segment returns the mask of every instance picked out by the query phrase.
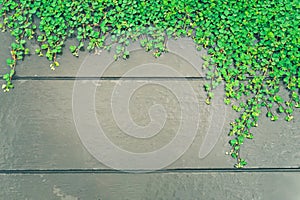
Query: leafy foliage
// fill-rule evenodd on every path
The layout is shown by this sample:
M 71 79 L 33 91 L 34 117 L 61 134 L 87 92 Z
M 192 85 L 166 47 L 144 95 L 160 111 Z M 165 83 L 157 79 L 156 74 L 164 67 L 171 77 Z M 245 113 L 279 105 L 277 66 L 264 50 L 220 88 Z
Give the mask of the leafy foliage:
M 1 88 L 8 92 L 13 86 L 11 81 L 14 74 L 17 62 L 30 53 L 26 45 L 28 40 L 35 39 L 39 45 L 35 53 L 48 59 L 52 70 L 59 66 L 57 56 L 62 53 L 64 42 L 69 38 L 77 38 L 78 44 L 68 47 L 74 56 L 79 56 L 79 51 L 85 48 L 90 51 L 97 51 L 101 49 L 110 49 L 113 44 L 117 44 L 115 59 L 129 57 L 129 53 L 126 48 L 130 41 L 139 40 L 141 45 L 148 51 L 152 51 L 155 57 L 166 51 L 166 42 L 168 38 L 187 37 L 192 37 L 198 49 L 202 47 L 208 49 L 209 56 L 204 58 L 206 61 L 204 67 L 208 69 L 207 78 L 211 81 L 204 86 L 207 93 L 207 104 L 213 97 L 213 91 L 221 82 L 225 82 L 226 95 L 224 102 L 231 105 L 235 111 L 240 112 L 240 116 L 231 123 L 232 128 L 229 135 L 233 137 L 230 141 L 231 148 L 230 155 L 237 160 L 236 167 L 240 168 L 248 163 L 241 157 L 240 148 L 246 139 L 253 139 L 251 128 L 257 126 L 259 117 L 263 108 L 267 109 L 267 115 L 272 121 L 276 121 L 279 115 L 284 114 L 286 121 L 292 121 L 294 108 L 299 108 L 300 69 L 300 4 L 298 0 L 274 0 L 270 1 L 262 0 L 203 0 L 199 2 L 192 0 L 119 0 L 90 0 L 86 1 L 60 0 L 38 0 L 34 1 L 24 0 L 0 0 L 0 13 L 4 19 L 0 27 L 4 32 L 7 28 L 16 41 L 11 44 L 11 58 L 7 59 L 7 64 L 11 69 L 9 73 L 2 75 L 5 82 Z M 290 98 L 286 100 L 278 94 L 281 83 L 290 91 Z

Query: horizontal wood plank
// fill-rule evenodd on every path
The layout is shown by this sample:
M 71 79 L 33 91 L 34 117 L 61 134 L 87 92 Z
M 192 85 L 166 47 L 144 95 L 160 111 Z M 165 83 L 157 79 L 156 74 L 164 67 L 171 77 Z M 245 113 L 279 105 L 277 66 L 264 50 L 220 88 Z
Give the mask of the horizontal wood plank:
M 253 174 L 245 173 L 187 173 L 179 174 L 176 173 L 172 174 L 120 174 L 116 175 L 112 174 L 82 174 L 36 175 L 0 175 L 0 196 L 6 199 L 27 199 L 31 200 L 40 199 L 61 199 L 68 200 L 91 199 L 104 200 L 108 199 L 121 200 L 150 200 L 155 199 L 159 200 L 170 199 L 224 199 L 250 199 L 257 200 L 262 199 L 271 200 L 280 200 L 285 199 L 294 200 L 298 200 L 300 195 L 299 189 L 300 185 L 300 173 L 257 173 Z
M 194 140 L 180 158 L 176 159 L 164 168 L 231 168 L 235 161 L 225 154 L 229 147 L 227 134 L 230 128 L 229 124 L 238 115 L 227 106 L 225 116 L 223 111 L 222 92 L 216 92 L 215 102 L 210 107 L 205 104 L 205 93 L 201 92 L 204 81 L 182 81 L 164 80 L 164 82 L 119 80 L 92 82 L 96 85 L 94 114 L 109 140 L 117 146 L 130 152 L 141 153 L 152 152 L 163 147 L 172 141 L 178 132 L 179 123 L 190 120 L 191 125 L 187 132 L 193 129 L 192 122 L 195 116 L 181 117 L 182 113 L 191 112 L 196 104 L 199 105 L 199 125 Z M 70 169 L 93 168 L 104 169 L 109 168 L 89 153 L 81 141 L 73 119 L 72 97 L 74 81 L 47 81 L 24 80 L 15 82 L 16 88 L 10 93 L 0 93 L 0 120 L 0 169 Z M 298 167 L 300 163 L 300 136 L 298 132 L 300 125 L 300 118 L 299 111 L 295 111 L 295 121 L 288 123 L 281 119 L 275 123 L 262 116 L 258 127 L 253 129 L 255 139 L 245 141 L 242 153 L 249 163 L 248 167 Z M 130 132 L 126 134 L 124 130 L 132 125 L 122 116 L 119 123 L 123 123 L 123 127 L 118 126 L 112 113 L 111 104 L 118 96 L 125 102 L 125 107 L 117 107 L 114 114 L 121 115 L 128 109 L 133 122 L 142 127 L 151 124 L 151 116 L 166 122 L 155 136 L 144 139 L 130 136 Z M 182 100 L 162 85 L 166 84 L 179 88 L 185 86 L 187 82 L 196 92 L 196 101 L 188 90 L 184 91 Z M 208 143 L 217 141 L 208 155 L 203 158 L 199 158 L 199 152 L 204 142 L 207 135 L 217 135 L 220 131 L 221 137 L 209 138 Z M 134 92 L 130 99 L 124 99 L 119 91 L 127 91 L 126 87 L 133 86 L 140 84 L 145 84 Z M 183 136 L 179 144 L 169 152 L 170 156 L 185 145 L 189 144 L 190 138 Z M 91 111 L 87 111 L 78 116 L 86 119 L 86 132 L 90 131 L 90 127 L 96 126 L 87 114 Z M 165 119 L 156 113 L 162 106 L 165 110 L 166 115 Z M 80 85 L 84 86 L 92 81 L 81 80 Z M 110 155 L 112 149 L 103 149 L 105 155 Z M 120 159 L 114 162 L 124 163 L 128 161 Z M 162 125 L 159 120 L 153 129 Z M 180 108 L 180 101 L 187 104 Z M 112 94 L 113 90 L 116 95 L 112 101 Z M 156 104 L 162 105 L 159 107 L 150 108 Z M 219 122 L 224 120 L 223 128 Z M 126 108 L 127 100 L 129 106 Z
M 126 60 L 120 59 L 114 62 L 115 44 L 110 51 L 103 50 L 96 55 L 93 54 L 86 51 L 81 51 L 78 58 L 72 55 L 69 50 L 69 46 L 78 44 L 75 40 L 68 40 L 63 50 L 63 54 L 58 56 L 58 61 L 60 65 L 54 72 L 49 68 L 50 62 L 44 57 L 40 57 L 34 53 L 38 45 L 33 41 L 28 41 L 27 46 L 30 49 L 31 55 L 25 57 L 24 61 L 19 61 L 17 67 L 17 76 L 49 76 L 54 77 L 77 76 L 81 66 L 86 68 L 84 76 L 93 77 L 97 76 L 110 77 L 130 76 L 143 77 L 150 77 L 154 75 L 172 77 L 172 76 L 181 77 L 194 77 L 205 76 L 202 67 L 204 61 L 203 61 L 201 57 L 206 54 L 205 50 L 197 51 L 194 43 L 191 39 L 185 38 L 180 38 L 182 39 L 168 41 L 167 46 L 169 52 L 164 54 L 159 58 L 155 58 L 151 52 L 147 52 L 140 46 L 139 42 L 135 42 L 129 45 L 128 49 L 130 52 L 130 58 Z M 10 57 L 10 45 L 13 40 L 14 39 L 6 32 L 0 34 L 0 38 L 2 50 L 0 54 L 0 62 L 4 67 L 6 64 L 6 59 Z M 154 70 L 150 71 L 153 65 L 158 65 L 163 66 L 176 72 L 176 74 L 166 73 L 161 74 Z M 134 74 L 126 74 L 126 72 L 137 68 L 142 65 L 148 66 L 148 72 L 142 71 L 135 71 Z M 1 67 L 0 72 L 4 73 L 9 69 Z

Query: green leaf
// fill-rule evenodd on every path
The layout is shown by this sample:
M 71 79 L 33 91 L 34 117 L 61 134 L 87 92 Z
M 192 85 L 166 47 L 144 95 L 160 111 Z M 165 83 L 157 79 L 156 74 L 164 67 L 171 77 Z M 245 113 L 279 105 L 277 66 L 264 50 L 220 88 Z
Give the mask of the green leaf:
M 211 100 L 214 96 L 214 93 L 212 92 L 208 92 L 208 96 Z
M 6 61 L 7 65 L 11 66 L 14 65 L 15 61 L 11 59 L 7 59 Z
M 44 50 L 48 48 L 50 46 L 47 44 L 42 44 L 41 47 L 42 50 Z
M 42 49 L 37 48 L 36 50 L 35 48 L 35 53 L 38 54 L 40 54 L 41 50 Z
M 230 145 L 233 146 L 239 142 L 235 139 L 231 139 L 233 140 L 230 140 Z
M 239 144 L 238 146 L 237 144 L 234 148 L 235 151 L 239 150 L 240 148 Z
M 274 95 L 274 100 L 279 103 L 283 103 L 283 98 L 280 96 L 276 95 L 275 97 Z
M 29 55 L 30 53 L 30 51 L 27 47 L 24 52 L 25 55 Z
M 59 62 L 56 61 L 53 63 L 55 67 L 58 67 L 59 66 Z
M 238 136 L 237 140 L 238 138 L 238 143 L 241 144 L 243 144 L 244 140 L 244 137 L 241 135 L 239 136 Z
M 279 106 L 278 109 L 280 113 L 283 113 L 284 112 L 284 108 L 281 106 Z
M 248 163 L 243 159 L 242 158 L 239 162 L 241 167 L 243 167 L 247 165 Z
M 210 99 L 208 97 L 205 102 L 207 105 L 210 105 L 211 103 Z
M 11 69 L 10 72 L 9 77 L 10 75 L 10 79 L 15 73 L 15 70 Z
M 236 160 L 237 156 L 237 153 L 233 153 L 235 152 L 231 153 L 232 158 L 235 158 Z
M 71 53 L 75 52 L 77 48 L 76 46 L 72 45 L 69 47 Z
M 22 45 L 26 43 L 26 40 L 20 40 L 20 44 L 22 44 Z
M 118 55 L 115 54 L 114 56 L 114 60 L 117 60 L 118 59 Z
M 10 77 L 10 75 L 9 74 L 5 74 L 4 73 L 3 78 L 5 81 L 9 81 Z
M 231 100 L 229 98 L 225 98 L 224 101 L 225 104 L 227 105 L 231 103 Z
M 274 38 L 274 36 L 273 32 L 269 32 L 268 35 L 269 38 Z
M 290 122 L 293 118 L 294 117 L 289 115 L 285 117 L 285 120 L 289 122 L 289 120 Z
M 209 105 L 215 93 L 214 89 L 223 82 L 225 86 L 225 96 L 224 103 L 229 105 L 240 114 L 231 125 L 230 136 L 235 136 L 234 140 L 230 140 L 232 153 L 238 153 L 245 138 L 252 139 L 251 128 L 256 127 L 260 116 L 263 109 L 267 108 L 267 115 L 273 121 L 279 120 L 273 111 L 276 105 L 278 113 L 284 113 L 286 121 L 292 121 L 294 108 L 300 108 L 299 90 L 300 86 L 300 64 L 299 49 L 300 39 L 299 34 L 300 6 L 297 0 L 287 1 L 225 1 L 205 0 L 200 2 L 179 0 L 145 1 L 131 1 L 127 0 L 119 1 L 26 1 L 0 0 L 0 14 L 3 18 L 0 27 L 2 31 L 9 30 L 11 35 L 14 40 L 11 44 L 9 59 L 5 60 L 10 69 L 15 69 L 17 62 L 30 53 L 26 47 L 27 39 L 35 39 L 40 47 L 34 51 L 40 56 L 46 55 L 47 59 L 51 61 L 51 69 L 55 69 L 59 64 L 56 60 L 68 40 L 72 38 L 77 39 L 79 44 L 76 46 L 72 45 L 68 48 L 74 56 L 78 56 L 79 51 L 85 49 L 85 42 L 88 43 L 87 50 L 99 49 L 108 50 L 113 46 L 117 48 L 113 59 L 124 58 L 129 58 L 129 52 L 125 49 L 132 41 L 139 40 L 141 45 L 156 57 L 167 51 L 168 40 L 180 37 L 189 37 L 195 42 L 195 50 L 207 49 L 207 56 L 203 56 L 204 62 L 201 66 L 206 74 L 208 82 L 204 87 L 207 95 L 205 102 Z M 14 75 L 11 71 L 6 75 L 2 75 L 6 82 L 3 91 L 9 91 L 13 86 L 10 79 Z M 232 154 L 233 158 L 238 158 L 236 167 L 240 168 L 247 164 L 236 154 Z M 289 96 L 278 95 L 281 87 L 288 89 Z M 181 48 L 183 52 L 189 49 Z M 203 55 L 203 51 L 198 54 Z
M 245 137 L 247 137 L 247 139 L 253 139 L 255 137 L 251 134 L 249 134 Z
M 292 114 L 293 113 L 293 109 L 292 108 L 288 108 L 284 111 L 288 114 Z
M 204 85 L 205 91 L 210 91 L 211 89 L 210 84 L 207 83 Z
M 37 41 L 40 42 L 44 41 L 44 36 L 40 35 L 39 37 L 38 35 Z

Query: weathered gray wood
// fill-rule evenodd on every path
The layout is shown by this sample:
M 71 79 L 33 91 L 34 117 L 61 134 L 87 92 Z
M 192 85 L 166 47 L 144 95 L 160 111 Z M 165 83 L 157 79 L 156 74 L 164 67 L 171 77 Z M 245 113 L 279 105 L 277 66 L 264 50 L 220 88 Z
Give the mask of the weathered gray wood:
M 39 47 L 32 41 L 27 42 L 27 47 L 30 48 L 32 54 L 25 57 L 24 61 L 20 61 L 17 67 L 17 76 L 76 76 L 81 65 L 87 66 L 91 70 L 85 75 L 95 77 L 99 71 L 106 69 L 102 76 L 109 76 L 116 77 L 123 76 L 127 71 L 131 70 L 140 65 L 144 64 L 148 64 L 150 69 L 149 74 L 142 73 L 136 74 L 133 76 L 147 77 L 151 76 L 151 63 L 158 63 L 166 66 L 176 71 L 180 77 L 196 77 L 204 75 L 202 68 L 203 61 L 200 57 L 205 54 L 205 50 L 199 51 L 196 50 L 194 42 L 190 39 L 186 38 L 175 40 L 170 40 L 167 45 L 169 52 L 156 59 L 151 52 L 147 52 L 140 46 L 138 42 L 132 44 L 127 48 L 130 52 L 130 59 L 126 60 L 120 59 L 115 63 L 113 58 L 114 54 L 114 47 L 110 52 L 103 50 L 98 56 L 88 57 L 89 53 L 85 51 L 81 51 L 78 58 L 73 56 L 68 49 L 70 45 L 77 45 L 76 41 L 73 40 L 67 41 L 63 52 L 63 56 L 59 55 L 57 60 L 60 62 L 60 66 L 54 72 L 49 68 L 50 63 L 46 58 L 40 57 L 34 53 L 35 48 Z M 6 32 L 0 35 L 1 47 L 5 50 L 1 51 L 0 63 L 5 64 L 5 59 L 10 57 L 9 49 L 12 39 Z M 164 76 L 175 76 L 172 74 L 167 74 Z M 92 58 L 95 62 L 90 62 Z M 91 67 L 89 63 L 94 63 Z
M 74 81 L 48 81 L 24 80 L 15 82 L 16 88 L 8 94 L 0 93 L 0 147 L 0 169 L 42 169 L 95 168 L 107 168 L 93 157 L 85 148 L 81 142 L 77 133 L 72 113 L 72 95 Z M 129 105 L 133 120 L 142 127 L 151 122 L 148 114 L 150 107 L 154 104 L 161 104 L 168 114 L 165 126 L 155 137 L 146 140 L 133 138 L 125 134 L 116 124 L 111 113 L 111 94 L 115 86 L 119 87 L 133 80 L 111 81 L 102 80 L 98 84 L 96 94 L 96 111 L 98 120 L 106 134 L 116 145 L 129 151 L 138 152 L 145 152 L 152 151 L 163 146 L 171 140 L 178 128 L 180 111 L 178 102 L 173 94 L 160 86 L 156 86 L 150 81 L 134 81 L 141 83 L 152 83 L 147 87 L 141 88 L 133 95 Z M 210 121 L 210 115 L 212 107 L 204 105 L 205 95 L 202 91 L 203 81 L 191 81 L 189 82 L 196 91 L 200 109 L 200 120 L 197 134 L 192 144 L 181 158 L 172 163 L 168 168 L 217 168 L 232 167 L 234 160 L 224 154 L 229 150 L 228 139 L 229 124 L 236 115 L 229 106 L 226 116 L 218 116 Z M 275 123 L 271 122 L 262 115 L 258 128 L 252 129 L 256 139 L 246 142 L 242 151 L 243 155 L 249 162 L 249 167 L 282 167 L 299 166 L 300 162 L 300 137 L 298 133 L 300 126 L 300 118 L 299 111 L 296 111 L 295 121 L 288 123 L 281 120 Z M 220 137 L 211 152 L 203 159 L 199 159 L 199 150 L 211 124 L 214 124 L 216 119 L 220 120 L 225 117 L 225 124 Z M 163 80 L 177 86 L 182 85 L 184 81 Z M 184 101 L 192 103 L 192 95 L 187 92 Z M 183 139 L 182 145 L 187 141 Z
M 240 199 L 265 200 L 280 200 L 285 199 L 294 200 L 298 200 L 300 195 L 300 173 L 256 173 L 252 174 L 246 173 L 172 173 L 170 174 L 73 174 L 55 174 L 51 175 L 47 174 L 35 175 L 0 175 L 0 197 L 3 199 L 26 199 L 30 200 L 43 199 L 60 199 L 67 200 L 90 199 L 99 199 L 104 200 L 108 199 L 121 200 L 142 200 L 189 199 L 197 200 L 204 199 L 229 199 L 236 200 Z
M 1 47 L 0 56 L 0 75 L 4 75 L 3 74 L 8 72 L 9 68 L 8 66 L 7 68 L 6 59 L 9 58 L 10 58 L 10 50 L 11 43 L 13 40 L 9 33 L 7 32 L 3 32 L 5 33 L 0 32 L 0 43 Z

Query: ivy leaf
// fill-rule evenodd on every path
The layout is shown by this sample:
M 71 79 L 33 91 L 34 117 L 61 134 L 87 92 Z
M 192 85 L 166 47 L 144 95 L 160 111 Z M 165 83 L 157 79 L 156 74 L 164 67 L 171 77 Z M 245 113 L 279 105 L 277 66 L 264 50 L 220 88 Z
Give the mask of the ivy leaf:
M 237 158 L 237 153 L 231 153 L 232 158 Z
M 48 48 L 50 46 L 47 44 L 42 44 L 41 47 L 42 50 L 44 50 Z
M 238 135 L 238 142 L 239 144 L 243 144 L 244 140 L 244 138 L 241 134 L 239 137 Z
M 73 53 L 76 51 L 77 47 L 73 45 L 72 44 L 69 48 L 70 52 Z
M 12 77 L 15 73 L 15 71 L 16 70 L 12 69 L 10 71 L 9 77 L 12 78 Z
M 239 142 L 235 139 L 231 139 L 233 140 L 230 140 L 230 145 L 233 146 Z

